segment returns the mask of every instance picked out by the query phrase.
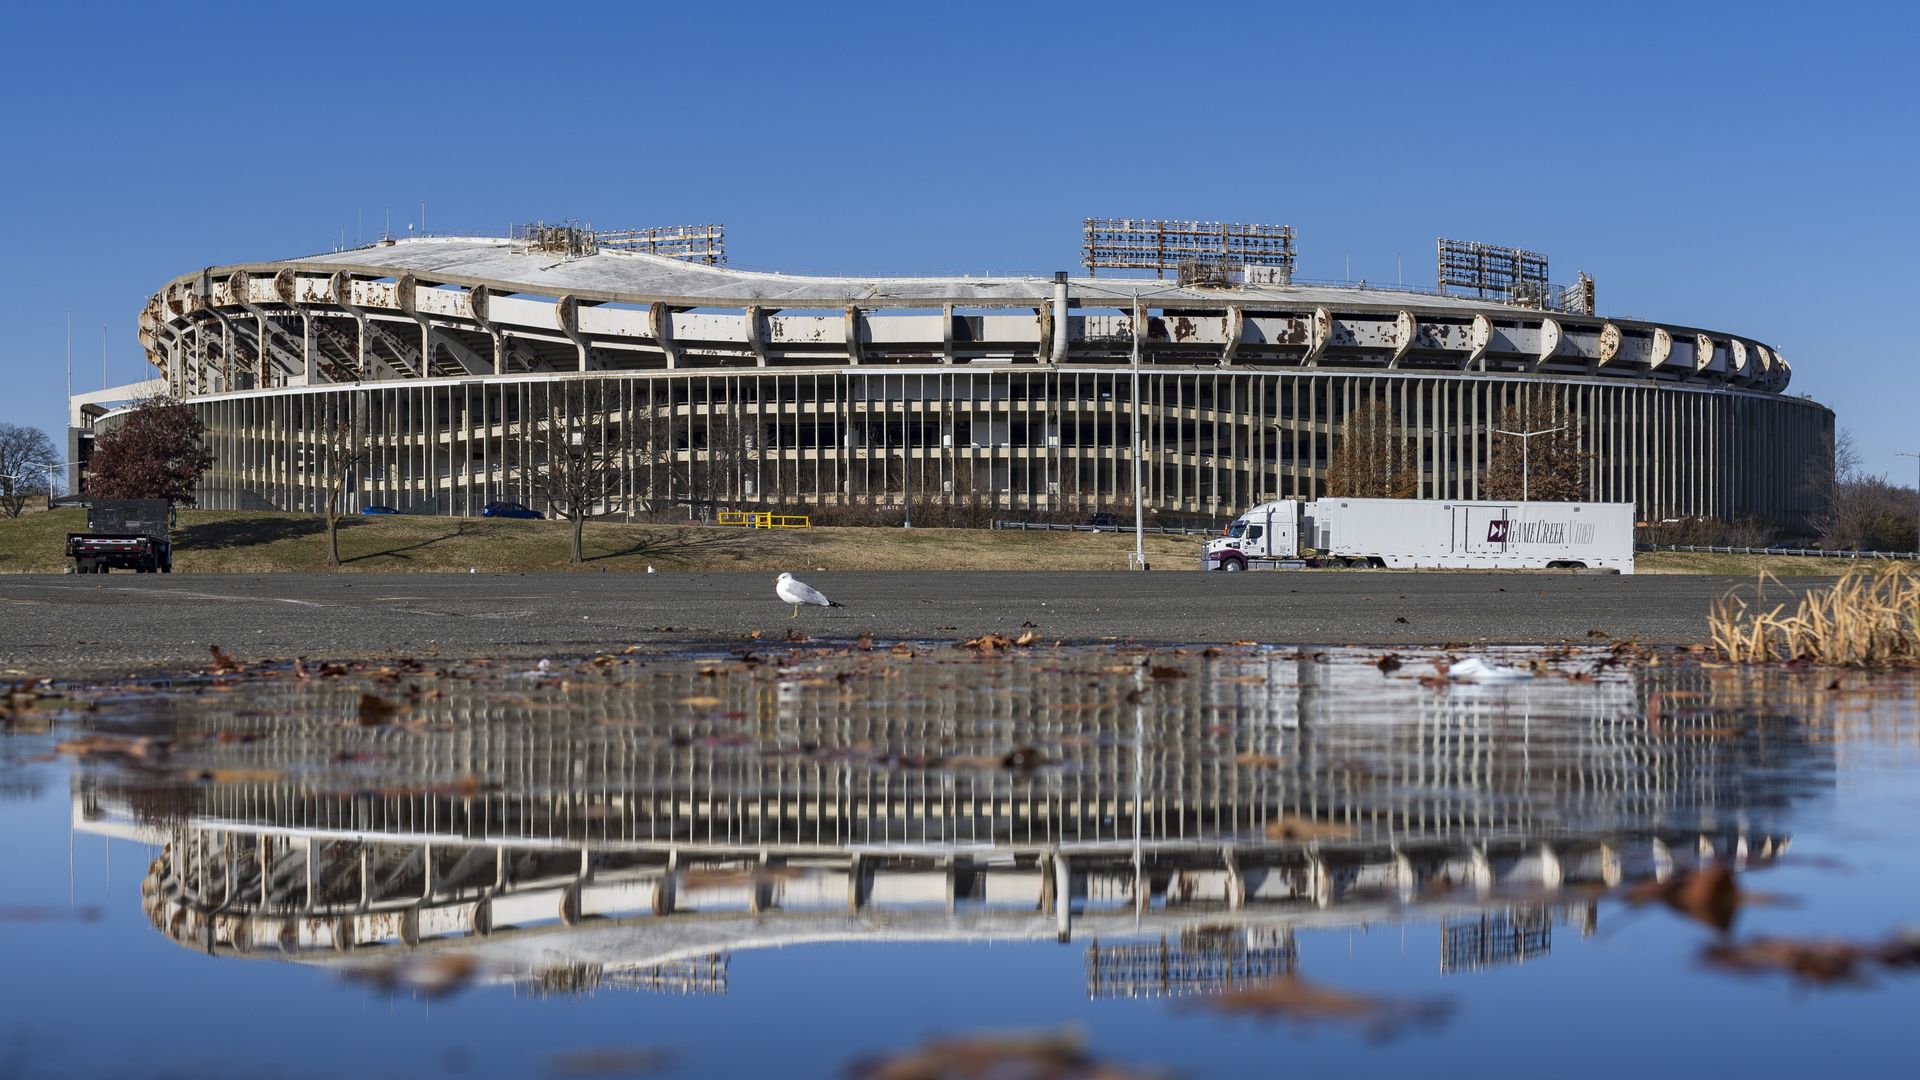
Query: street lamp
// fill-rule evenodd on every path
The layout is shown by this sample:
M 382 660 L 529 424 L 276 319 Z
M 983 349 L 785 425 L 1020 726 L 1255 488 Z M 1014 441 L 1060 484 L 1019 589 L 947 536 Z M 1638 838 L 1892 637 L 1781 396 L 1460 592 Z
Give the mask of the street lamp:
M 1565 430 L 1565 424 L 1554 428 L 1523 432 L 1506 431 L 1499 429 L 1490 429 L 1493 433 L 1521 438 L 1523 447 L 1523 490 L 1522 499 L 1523 503 L 1529 501 L 1529 457 L 1530 439 L 1535 436 L 1557 432 Z
M 12 481 L 19 481 L 30 474 L 23 470 L 34 469 L 41 470 L 44 475 L 45 493 L 49 501 L 50 508 L 53 494 L 52 474 L 54 470 L 62 469 L 75 463 L 71 462 L 54 464 L 31 462 L 22 462 L 23 471 L 15 474 L 0 474 L 0 479 Z
M 1917 530 L 1916 537 L 1915 551 L 1920 553 L 1920 486 L 1916 487 L 1916 526 Z M 1917 467 L 1920 467 L 1920 453 L 1904 452 L 1899 452 L 1895 455 L 1915 458 Z

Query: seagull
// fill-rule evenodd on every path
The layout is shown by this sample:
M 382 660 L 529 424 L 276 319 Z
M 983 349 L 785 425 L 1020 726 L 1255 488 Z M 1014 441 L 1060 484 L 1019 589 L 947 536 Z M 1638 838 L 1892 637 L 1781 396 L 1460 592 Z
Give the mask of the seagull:
M 791 573 L 783 572 L 776 579 L 776 594 L 782 601 L 793 605 L 793 613 L 789 618 L 797 618 L 801 605 L 811 605 L 827 607 L 844 607 L 845 605 L 830 600 L 816 589 L 794 578 Z

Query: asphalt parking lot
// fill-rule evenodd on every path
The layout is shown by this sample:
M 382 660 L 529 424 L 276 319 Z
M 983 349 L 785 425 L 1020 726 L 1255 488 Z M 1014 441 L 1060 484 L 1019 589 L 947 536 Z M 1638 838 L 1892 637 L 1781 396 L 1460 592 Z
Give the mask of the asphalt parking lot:
M 1712 599 L 1746 580 L 1687 575 L 1623 576 L 1557 573 L 1281 572 L 1228 575 L 1189 573 L 801 573 L 846 608 L 805 608 L 796 620 L 774 594 L 771 574 L 596 574 L 486 575 L 376 574 L 17 576 L 0 578 L 0 673 L 39 676 L 201 663 L 214 644 L 242 658 L 351 657 L 398 653 L 514 657 L 567 656 L 636 644 L 668 648 L 741 642 L 757 629 L 770 641 L 796 625 L 818 642 L 858 637 L 942 641 L 1032 628 L 1043 641 L 1205 643 L 1245 640 L 1291 644 L 1547 643 L 1627 636 L 1649 644 L 1703 641 Z

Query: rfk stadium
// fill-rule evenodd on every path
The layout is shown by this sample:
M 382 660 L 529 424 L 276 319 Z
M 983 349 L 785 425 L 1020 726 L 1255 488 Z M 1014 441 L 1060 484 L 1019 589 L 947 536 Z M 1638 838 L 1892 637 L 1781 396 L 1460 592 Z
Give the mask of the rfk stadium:
M 139 335 L 155 378 L 70 401 L 76 450 L 132 396 L 163 392 L 189 403 L 205 423 L 214 462 L 198 493 L 202 507 L 317 510 L 329 486 L 320 446 L 327 430 L 350 426 L 365 453 L 347 482 L 350 505 L 384 504 L 417 514 L 470 515 L 499 498 L 539 504 L 540 448 L 558 424 L 601 452 L 619 479 L 602 513 L 698 506 L 777 509 L 968 507 L 998 516 L 1067 515 L 1133 506 L 1137 454 L 1142 505 L 1163 520 L 1215 518 L 1264 499 L 1324 495 L 1330 457 L 1350 413 L 1384 408 L 1410 449 L 1419 498 L 1479 497 L 1503 409 L 1546 396 L 1578 425 L 1591 500 L 1634 502 L 1642 519 L 1749 517 L 1796 525 L 1816 511 L 1834 435 L 1830 410 L 1787 392 L 1791 367 L 1773 347 L 1726 330 L 1596 313 L 1591 278 L 1565 289 L 1548 285 L 1543 255 L 1441 240 L 1438 289 L 1296 281 L 1291 228 L 1181 222 L 1088 220 L 1081 273 L 1003 277 L 833 277 L 745 271 L 726 267 L 719 226 L 606 232 L 568 225 L 516 227 L 510 236 L 388 239 L 351 250 L 193 271 L 164 284 L 139 315 Z

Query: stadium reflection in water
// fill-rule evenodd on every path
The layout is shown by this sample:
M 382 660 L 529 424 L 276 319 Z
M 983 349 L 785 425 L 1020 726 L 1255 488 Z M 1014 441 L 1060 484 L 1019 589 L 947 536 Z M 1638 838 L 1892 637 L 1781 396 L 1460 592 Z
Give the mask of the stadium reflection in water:
M 153 926 L 180 945 L 224 956 L 279 959 L 345 970 L 455 955 L 476 980 L 542 994 L 621 990 L 724 993 L 734 954 L 797 944 L 1055 940 L 1083 942 L 1086 992 L 1098 998 L 1198 994 L 1295 970 L 1297 934 L 1404 918 L 1439 921 L 1442 970 L 1463 971 L 1547 955 L 1557 929 L 1593 930 L 1602 891 L 1713 859 L 1760 863 L 1784 850 L 1794 806 L 1832 786 L 1832 749 L 1791 717 L 1756 715 L 1752 686 L 1723 687 L 1698 667 L 1441 690 L 1382 672 L 1369 656 L 1231 652 L 1217 657 L 1099 650 L 992 657 L 822 653 L 776 663 L 749 656 L 587 665 L 567 677 L 443 678 L 380 723 L 365 723 L 364 685 L 351 680 L 277 681 L 235 693 L 168 698 L 191 784 L 94 769 L 77 773 L 75 820 L 79 828 L 160 843 L 141 890 Z M 1651 695 L 1694 704 L 1649 723 Z M 1595 650 L 1562 665 L 1583 672 L 1606 655 Z M 1715 718 L 1745 717 L 1735 735 Z

